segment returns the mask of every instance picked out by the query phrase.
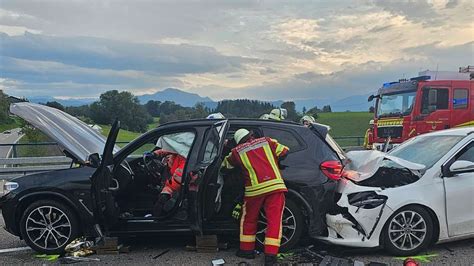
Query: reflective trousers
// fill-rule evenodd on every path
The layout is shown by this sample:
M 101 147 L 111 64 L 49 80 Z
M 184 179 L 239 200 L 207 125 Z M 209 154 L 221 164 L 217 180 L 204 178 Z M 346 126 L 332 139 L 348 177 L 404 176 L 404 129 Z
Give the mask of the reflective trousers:
M 261 196 L 246 198 L 244 200 L 244 204 L 242 208 L 242 214 L 240 224 L 240 249 L 247 251 L 254 250 L 255 248 L 256 235 L 257 231 L 257 222 L 259 217 L 260 209 L 263 207 L 267 222 L 267 227 L 265 236 L 264 249 L 265 254 L 272 255 L 278 254 L 282 233 L 282 217 L 285 204 L 285 196 L 284 192 L 277 192 Z

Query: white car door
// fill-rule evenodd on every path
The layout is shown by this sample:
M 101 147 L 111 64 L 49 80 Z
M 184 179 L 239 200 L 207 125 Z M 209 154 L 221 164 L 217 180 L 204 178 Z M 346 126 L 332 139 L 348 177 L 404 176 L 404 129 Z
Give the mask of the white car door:
M 474 163 L 474 142 L 472 142 L 464 148 L 446 165 L 446 170 L 444 171 L 444 183 L 446 195 L 446 200 L 448 231 L 449 236 L 452 237 L 467 234 L 474 233 L 474 169 L 452 173 L 448 169 L 455 161 L 466 160 Z

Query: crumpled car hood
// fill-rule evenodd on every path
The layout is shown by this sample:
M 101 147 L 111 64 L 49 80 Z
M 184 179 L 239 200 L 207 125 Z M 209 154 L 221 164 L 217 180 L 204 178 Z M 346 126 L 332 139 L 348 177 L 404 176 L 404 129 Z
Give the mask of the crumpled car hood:
M 83 163 L 88 160 L 89 156 L 94 153 L 102 154 L 106 142 L 106 138 L 98 132 L 80 120 L 64 112 L 57 109 L 42 105 L 26 102 L 16 103 L 10 105 L 10 112 L 22 118 L 40 130 L 64 148 L 80 162 Z M 115 150 L 119 149 L 117 146 Z
M 382 161 L 387 160 L 387 159 L 399 165 L 412 171 L 419 171 L 424 169 L 427 167 L 425 165 L 411 162 L 391 155 L 389 154 L 374 150 L 367 150 L 363 151 L 351 151 L 346 154 L 348 163 L 344 169 L 351 170 L 357 172 L 357 175 L 352 175 L 348 177 L 354 181 L 359 182 L 367 179 L 373 176 L 378 170 L 382 165 Z

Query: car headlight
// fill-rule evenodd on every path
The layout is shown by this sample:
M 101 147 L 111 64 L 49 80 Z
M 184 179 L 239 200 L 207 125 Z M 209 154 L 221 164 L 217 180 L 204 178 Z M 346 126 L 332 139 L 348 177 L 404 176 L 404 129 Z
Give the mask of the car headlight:
M 5 180 L 0 180 L 0 196 L 3 196 L 18 188 L 20 188 L 19 187 L 18 183 L 14 182 L 12 182 Z

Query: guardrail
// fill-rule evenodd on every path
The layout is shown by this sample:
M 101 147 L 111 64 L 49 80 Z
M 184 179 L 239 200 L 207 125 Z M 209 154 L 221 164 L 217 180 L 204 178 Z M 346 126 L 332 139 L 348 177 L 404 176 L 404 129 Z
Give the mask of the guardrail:
M 17 157 L 22 146 L 23 147 L 36 147 L 38 148 L 48 146 L 52 146 L 59 147 L 57 143 L 53 142 L 41 142 L 39 143 L 24 143 L 4 144 L 0 144 L 0 147 L 11 147 L 12 151 L 10 154 L 14 158 L 0 158 L 0 179 L 7 177 L 8 178 L 20 175 L 53 170 L 66 169 L 72 167 L 72 160 L 65 156 L 45 156 L 23 157 Z M 341 136 L 339 137 L 333 137 L 340 145 L 343 149 L 347 150 L 360 149 L 365 138 L 358 136 Z M 117 142 L 117 144 L 126 144 L 130 142 Z

